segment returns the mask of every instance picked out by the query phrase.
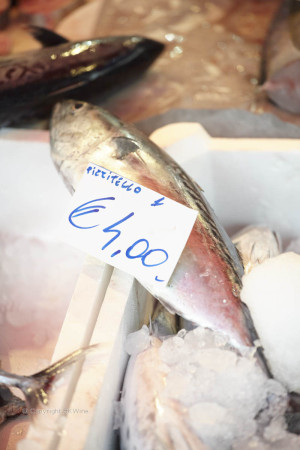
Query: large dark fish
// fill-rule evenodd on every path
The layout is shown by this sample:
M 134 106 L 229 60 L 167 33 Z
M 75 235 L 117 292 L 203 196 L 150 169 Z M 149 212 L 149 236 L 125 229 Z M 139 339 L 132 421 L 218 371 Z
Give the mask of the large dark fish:
M 76 362 L 90 351 L 94 350 L 98 346 L 89 346 L 91 347 L 82 348 L 75 351 L 41 371 L 31 376 L 23 376 L 10 373 L 0 369 L 0 425 L 7 418 L 22 413 L 30 412 L 34 411 L 39 404 L 46 406 L 49 402 L 49 392 L 58 377 L 64 373 L 68 367 Z M 25 397 L 25 402 L 11 393 L 9 387 L 15 387 L 21 390 Z
M 299 0 L 284 0 L 273 21 L 263 49 L 263 83 L 262 88 L 273 102 L 283 109 L 293 113 L 300 114 L 300 4 Z
M 151 39 L 135 36 L 129 36 L 109 37 L 70 43 L 65 39 L 48 30 L 44 30 L 40 28 L 32 28 L 34 36 L 46 46 L 42 49 L 30 51 L 14 56 L 5 57 L 0 60 L 0 123 L 5 125 L 17 120 L 24 115 L 30 114 L 32 109 L 58 95 L 83 86 L 97 79 L 106 80 L 101 84 L 97 84 L 97 89 L 105 92 L 107 81 L 110 77 L 114 77 L 114 84 L 120 83 L 137 76 L 148 67 L 161 52 L 164 45 Z
M 133 126 L 125 124 L 102 109 L 84 102 L 66 101 L 56 105 L 53 113 L 50 134 L 53 159 L 58 169 L 71 188 L 75 189 L 89 162 L 93 162 L 145 186 L 161 194 L 198 211 L 198 217 L 179 261 L 167 286 L 163 287 L 144 286 L 170 310 L 193 322 L 227 333 L 234 343 L 249 345 L 253 342 L 249 330 L 250 319 L 245 319 L 246 312 L 239 298 L 243 269 L 238 253 L 205 199 L 198 185 L 164 152 Z

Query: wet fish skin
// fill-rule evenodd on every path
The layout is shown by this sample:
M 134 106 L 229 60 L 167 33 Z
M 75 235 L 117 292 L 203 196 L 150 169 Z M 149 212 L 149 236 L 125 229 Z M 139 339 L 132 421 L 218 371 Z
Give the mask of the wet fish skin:
M 112 76 L 120 82 L 138 75 L 150 65 L 163 49 L 163 44 L 153 40 L 137 36 L 115 36 L 76 42 L 63 42 L 57 45 L 50 46 L 37 50 L 29 51 L 18 55 L 1 58 L 0 63 L 0 124 L 5 125 L 15 121 L 29 113 L 30 109 L 45 102 L 58 95 L 78 88 L 98 79 L 106 80 L 103 86 L 97 84 L 98 91 L 105 91 L 108 77 Z M 42 33 L 36 37 L 45 44 Z M 136 75 L 132 73 L 132 68 L 136 68 Z M 47 33 L 45 37 L 49 40 Z
M 249 273 L 256 265 L 261 264 L 264 260 L 278 255 L 281 251 L 281 239 L 278 233 L 263 225 L 251 225 L 242 229 L 232 237 L 232 241 L 236 246 L 241 255 L 243 262 L 245 274 Z
M 281 5 L 272 23 L 266 40 L 263 48 L 262 61 L 262 90 L 265 91 L 270 100 L 286 111 L 297 114 L 300 113 L 300 32 L 300 8 L 298 0 L 284 0 Z
M 158 192 L 163 195 L 198 211 L 198 218 L 168 285 L 164 287 L 156 287 L 141 283 L 171 311 L 191 321 L 227 333 L 235 344 L 251 345 L 256 336 L 251 336 L 239 297 L 243 269 L 238 253 L 203 196 L 201 190 L 173 160 L 133 126 L 125 124 L 102 109 L 83 102 L 66 101 L 56 105 L 52 116 L 50 136 L 52 157 L 60 173 L 71 190 L 75 189 L 88 164 L 93 162 Z
M 89 352 L 94 350 L 98 347 L 94 345 L 89 347 L 79 349 L 66 356 L 43 370 L 31 376 L 24 376 L 10 373 L 1 369 L 0 370 L 0 400 L 3 399 L 3 404 L 0 403 L 0 424 L 2 417 L 2 422 L 10 415 L 9 410 L 19 415 L 22 411 L 22 408 L 26 405 L 29 411 L 36 408 L 39 404 L 46 405 L 49 403 L 49 391 L 57 379 L 72 365 L 85 356 Z M 25 403 L 20 399 L 13 395 L 9 395 L 7 391 L 11 387 L 15 387 L 21 390 L 25 397 Z

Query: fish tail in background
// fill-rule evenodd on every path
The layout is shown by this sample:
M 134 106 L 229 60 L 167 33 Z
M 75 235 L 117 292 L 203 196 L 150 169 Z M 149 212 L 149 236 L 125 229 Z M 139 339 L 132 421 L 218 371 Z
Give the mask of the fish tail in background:
M 29 409 L 29 411 L 36 408 L 39 404 L 46 406 L 49 402 L 49 392 L 58 378 L 60 378 L 66 370 L 89 352 L 96 349 L 97 345 L 79 349 L 66 356 L 43 370 L 31 376 L 23 376 L 11 374 L 4 371 L 0 370 L 0 383 L 10 387 L 15 387 L 21 390 L 25 397 L 26 404 Z
M 299 75 L 300 71 L 300 9 L 298 0 L 284 0 L 278 10 L 271 24 L 262 52 L 262 64 L 260 82 L 262 91 L 265 91 L 270 100 L 282 108 L 292 113 L 300 113 L 300 79 Z

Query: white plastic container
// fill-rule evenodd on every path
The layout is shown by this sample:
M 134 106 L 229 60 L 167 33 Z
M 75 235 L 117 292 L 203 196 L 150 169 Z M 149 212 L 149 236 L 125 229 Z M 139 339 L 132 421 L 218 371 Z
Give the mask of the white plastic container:
M 220 220 L 230 234 L 249 224 L 265 224 L 280 233 L 285 245 L 291 240 L 300 236 L 300 140 L 273 139 L 274 149 L 269 144 L 266 151 L 263 140 L 235 140 L 234 151 L 229 140 L 219 141 L 220 151 L 216 140 L 213 145 L 208 145 L 201 131 L 194 127 L 179 133 L 181 125 L 177 125 L 180 138 L 176 140 L 172 135 L 172 143 L 167 150 L 200 185 Z M 84 370 L 83 374 L 77 379 L 70 397 L 69 409 L 84 408 L 88 410 L 87 414 L 69 414 L 59 421 L 58 413 L 46 421 L 48 427 L 45 432 L 45 418 L 36 420 L 35 425 L 30 427 L 26 439 L 19 443 L 19 448 L 68 449 L 115 449 L 118 435 L 113 431 L 114 401 L 118 399 L 127 359 L 124 349 L 124 341 L 128 333 L 139 328 L 151 311 L 151 303 L 145 291 L 129 276 L 115 270 L 113 274 L 100 311 L 91 330 L 91 343 L 101 342 L 102 349 L 100 358 Z M 77 348 L 85 336 L 103 273 L 107 268 L 87 257 L 78 278 L 52 359 L 56 359 Z M 45 164 L 52 174 L 55 192 L 50 189 L 48 202 L 55 211 L 46 221 L 34 222 L 33 232 L 47 234 L 49 229 L 54 230 L 61 212 L 69 197 L 61 182 L 55 173 L 50 159 Z M 38 148 L 46 155 L 49 150 L 46 132 L 34 137 L 35 141 L 27 150 L 29 156 L 24 159 L 23 170 L 24 180 L 32 180 L 44 163 L 35 164 Z M 26 190 L 21 182 L 17 195 L 11 187 L 6 191 L 7 201 L 16 195 L 14 202 L 19 204 L 22 191 L 25 199 L 30 198 L 31 208 L 35 209 L 37 204 L 44 205 L 46 196 L 34 193 L 42 190 L 36 186 L 45 181 L 44 174 L 40 180 Z M 19 163 L 6 153 L 5 163 L 12 172 Z M 12 222 L 4 217 L 0 224 L 0 228 L 9 227 Z M 58 390 L 56 394 L 64 405 L 64 394 Z M 15 184 L 15 177 L 5 180 L 6 185 Z M 13 145 L 8 139 L 7 144 L 13 153 L 15 145 L 15 136 Z M 57 423 L 63 424 L 61 430 L 57 430 Z M 24 212 L 24 224 L 28 208 Z M 25 144 L 23 135 L 21 147 Z M 3 182 L 0 192 L 3 196 Z

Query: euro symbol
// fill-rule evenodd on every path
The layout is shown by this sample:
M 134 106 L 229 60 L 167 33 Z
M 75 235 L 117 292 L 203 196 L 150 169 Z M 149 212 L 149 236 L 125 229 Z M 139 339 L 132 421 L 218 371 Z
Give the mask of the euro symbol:
M 99 224 L 88 226 L 80 226 L 75 223 L 74 223 L 73 219 L 84 215 L 95 213 L 99 212 L 100 209 L 106 209 L 106 206 L 101 205 L 96 203 L 108 200 L 115 200 L 115 197 L 107 197 L 105 198 L 101 198 L 89 201 L 79 206 L 72 211 L 69 216 L 69 221 L 71 224 L 73 226 L 80 229 L 88 229 L 93 228 L 98 226 Z

